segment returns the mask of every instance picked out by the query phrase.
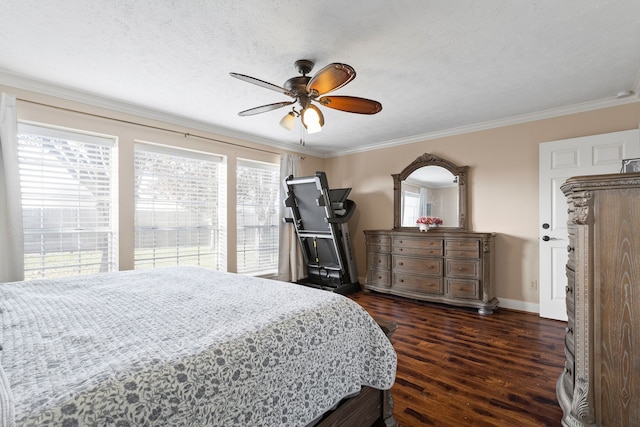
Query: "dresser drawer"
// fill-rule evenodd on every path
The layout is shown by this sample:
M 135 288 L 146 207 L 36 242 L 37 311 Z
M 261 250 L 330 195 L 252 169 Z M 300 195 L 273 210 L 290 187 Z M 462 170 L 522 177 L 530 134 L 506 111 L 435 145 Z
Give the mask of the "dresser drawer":
M 434 277 L 411 275 L 413 274 L 406 274 L 402 272 L 394 272 L 393 277 L 393 288 L 398 290 L 411 291 L 436 295 L 441 295 L 444 293 L 443 286 L 443 282 L 442 278 Z
M 574 355 L 569 351 L 565 347 L 565 357 L 566 355 L 565 363 L 563 379 L 564 385 L 565 390 L 570 390 L 570 391 L 574 390 L 574 382 L 575 368 Z
M 391 250 L 391 238 L 388 236 L 377 236 L 367 236 L 367 249 L 371 252 L 376 252 L 389 253 Z
M 367 244 L 384 245 L 389 246 L 390 242 L 390 236 L 386 235 L 367 235 Z
M 422 274 L 434 276 L 442 276 L 442 260 L 439 258 L 418 258 L 399 256 L 393 256 L 393 270 L 409 271 L 414 274 L 418 275 Z
M 380 235 L 374 235 L 372 236 L 367 236 L 366 244 L 369 252 L 376 252 L 389 253 L 391 248 L 390 244 L 391 240 L 389 236 Z
M 410 237 L 398 236 L 393 238 L 392 243 L 393 247 L 418 248 L 425 248 L 438 249 L 442 250 L 443 244 L 443 239 L 436 238 L 418 237 Z
M 567 284 L 565 288 L 566 295 L 565 296 L 567 312 L 571 315 L 575 312 L 575 294 L 574 290 L 575 284 L 575 273 L 567 264 L 566 272 L 567 280 Z
M 388 269 L 390 266 L 390 255 L 388 254 L 374 253 L 370 253 L 368 263 L 369 268 L 374 269 L 374 268 L 383 269 Z
M 480 258 L 480 242 L 476 240 L 447 240 L 444 242 L 445 254 L 446 257 L 453 257 L 476 258 Z
M 446 259 L 446 276 L 450 277 L 461 278 L 466 278 L 481 279 L 481 264 L 479 260 Z
M 387 270 L 382 270 L 374 268 L 370 268 L 368 271 L 367 284 L 372 286 L 389 288 L 391 284 L 390 277 L 390 272 Z
M 480 299 L 480 285 L 479 281 L 475 280 L 454 279 L 446 278 L 445 280 L 446 282 L 447 294 L 449 297 L 465 299 L 472 299 L 476 300 Z
M 575 226 L 568 226 L 568 244 L 567 249 L 568 253 L 567 266 L 570 268 L 575 270 L 576 259 L 575 256 L 575 247 L 576 243 L 575 232 Z
M 574 328 L 574 324 L 573 317 L 569 317 L 569 321 L 565 330 L 566 334 L 565 335 L 565 348 L 573 354 L 575 354 L 575 343 Z
M 382 253 L 389 253 L 390 251 L 390 246 L 388 245 L 371 244 L 368 246 L 369 252 Z
M 443 239 L 407 237 L 402 237 L 398 236 L 393 238 L 392 243 L 392 253 L 395 254 L 415 256 L 442 256 L 443 252 Z
M 392 252 L 394 254 L 398 255 L 421 256 L 441 256 L 443 251 L 441 246 L 439 247 L 435 246 L 419 247 L 408 247 L 394 246 Z

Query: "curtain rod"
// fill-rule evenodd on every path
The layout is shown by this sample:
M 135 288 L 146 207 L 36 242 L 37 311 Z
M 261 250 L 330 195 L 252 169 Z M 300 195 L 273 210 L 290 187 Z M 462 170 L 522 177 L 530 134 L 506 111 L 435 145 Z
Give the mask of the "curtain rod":
M 47 107 L 70 112 L 81 114 L 89 116 L 114 121 L 122 123 L 145 127 L 148 128 L 182 135 L 185 137 L 192 137 L 220 143 L 237 147 L 274 154 L 278 155 L 282 153 L 251 147 L 231 142 L 186 132 L 182 132 L 157 126 L 143 124 L 132 121 L 120 119 L 92 113 L 77 110 L 48 104 L 30 100 L 19 98 L 15 98 L 18 100 L 24 102 Z

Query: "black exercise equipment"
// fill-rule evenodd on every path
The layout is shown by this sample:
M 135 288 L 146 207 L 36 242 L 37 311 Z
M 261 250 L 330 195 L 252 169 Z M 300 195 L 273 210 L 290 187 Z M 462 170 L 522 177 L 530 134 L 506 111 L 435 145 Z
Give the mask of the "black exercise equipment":
M 302 177 L 288 176 L 284 182 L 286 197 L 283 204 L 290 209 L 292 217 L 282 219 L 288 223 L 292 223 L 295 227 L 297 237 L 303 253 L 308 277 L 297 283 L 324 289 L 343 294 L 347 294 L 360 290 L 355 263 L 351 250 L 351 243 L 347 223 L 355 210 L 356 204 L 347 198 L 352 188 L 329 189 L 326 173 L 317 171 L 314 176 Z

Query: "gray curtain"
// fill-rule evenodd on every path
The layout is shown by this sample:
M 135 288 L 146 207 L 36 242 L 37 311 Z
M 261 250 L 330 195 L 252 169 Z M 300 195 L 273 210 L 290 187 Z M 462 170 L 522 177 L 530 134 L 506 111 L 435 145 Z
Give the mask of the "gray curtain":
M 17 147 L 17 126 L 16 97 L 2 92 L 0 98 L 0 236 L 4 236 L 0 241 L 0 282 L 18 281 L 24 279 L 23 237 L 21 203 L 21 199 Z
M 281 220 L 279 230 L 279 250 L 278 279 L 282 281 L 293 282 L 300 280 L 306 276 L 306 270 L 304 264 L 304 260 L 301 249 L 296 236 L 294 225 Z M 287 154 L 282 154 L 280 164 L 280 179 L 282 184 L 281 191 L 280 218 L 291 217 L 289 209 L 284 207 L 283 201 L 286 196 L 284 185 L 284 181 L 289 175 L 298 176 L 300 157 L 295 155 Z

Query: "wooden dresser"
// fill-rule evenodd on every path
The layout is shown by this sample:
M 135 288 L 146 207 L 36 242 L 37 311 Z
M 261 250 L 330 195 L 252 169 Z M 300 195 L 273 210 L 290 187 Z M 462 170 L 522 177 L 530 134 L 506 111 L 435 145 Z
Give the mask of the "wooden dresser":
M 566 295 L 568 322 L 565 343 L 566 360 L 564 370 L 557 383 L 557 396 L 564 413 L 562 422 L 563 426 L 640 426 L 640 174 L 633 173 L 570 178 L 561 188 L 568 201 L 568 232 L 569 236 Z
M 364 285 L 365 289 L 422 300 L 477 308 L 481 314 L 490 314 L 499 302 L 493 295 L 492 265 L 493 241 L 494 235 L 490 233 L 480 233 L 465 231 L 432 229 L 426 232 L 398 230 L 365 230 L 367 253 L 367 277 Z

